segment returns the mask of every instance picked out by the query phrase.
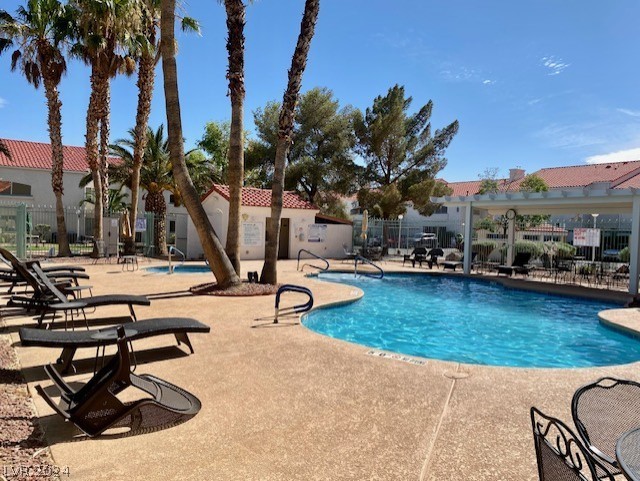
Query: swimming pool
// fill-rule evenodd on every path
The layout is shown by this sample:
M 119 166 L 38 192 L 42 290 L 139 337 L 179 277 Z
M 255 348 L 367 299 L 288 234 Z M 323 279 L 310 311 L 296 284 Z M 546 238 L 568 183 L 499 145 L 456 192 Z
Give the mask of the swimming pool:
M 186 264 L 174 263 L 174 273 L 179 274 L 199 273 L 203 273 L 212 272 L 208 265 L 202 264 Z M 165 274 L 169 272 L 168 265 L 161 266 L 157 266 L 145 268 L 148 272 L 157 273 L 165 273 Z
M 364 297 L 355 303 L 312 311 L 303 320 L 303 324 L 312 330 L 325 335 L 371 347 L 409 355 L 475 364 L 521 367 L 583 367 L 622 364 L 640 360 L 640 340 L 604 326 L 598 321 L 597 312 L 619 306 L 615 304 L 506 288 L 497 283 L 452 276 L 389 275 L 380 280 L 363 277 L 355 278 L 353 274 L 326 273 L 318 277 L 323 280 L 355 285 L 364 291 Z

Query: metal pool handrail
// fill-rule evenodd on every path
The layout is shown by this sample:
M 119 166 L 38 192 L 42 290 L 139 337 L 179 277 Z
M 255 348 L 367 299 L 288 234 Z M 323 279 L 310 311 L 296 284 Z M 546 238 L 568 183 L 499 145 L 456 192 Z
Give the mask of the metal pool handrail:
M 287 314 L 292 313 L 301 313 L 309 311 L 313 306 L 314 301 L 312 293 L 307 287 L 289 284 L 285 284 L 280 287 L 276 293 L 275 306 L 275 314 L 274 323 L 278 323 L 278 318 L 281 313 Z M 294 292 L 308 295 L 309 299 L 305 303 L 281 309 L 279 308 L 281 295 L 286 292 Z
M 317 269 L 323 272 L 329 270 L 329 262 L 323 257 L 305 249 L 300 249 L 297 256 L 297 270 L 300 270 L 300 265 L 301 253 L 306 253 L 317 259 L 323 261 L 326 265 L 326 267 L 320 267 L 313 264 L 304 263 L 301 270 L 304 270 L 304 267 L 308 265 L 309 266 Z
M 173 274 L 174 268 L 172 264 L 172 255 L 173 253 L 177 253 L 181 255 L 182 257 L 182 262 L 180 265 L 184 264 L 186 260 L 186 255 L 181 251 L 174 246 L 170 246 L 168 250 L 168 254 L 169 274 Z
M 355 275 L 357 276 L 358 272 L 357 269 L 359 260 L 361 264 L 367 264 L 372 266 L 379 271 L 379 278 L 377 275 L 366 273 L 362 273 L 362 275 L 379 279 L 384 279 L 384 272 L 382 268 L 370 260 L 365 258 L 360 255 L 357 255 L 354 260 L 355 262 Z

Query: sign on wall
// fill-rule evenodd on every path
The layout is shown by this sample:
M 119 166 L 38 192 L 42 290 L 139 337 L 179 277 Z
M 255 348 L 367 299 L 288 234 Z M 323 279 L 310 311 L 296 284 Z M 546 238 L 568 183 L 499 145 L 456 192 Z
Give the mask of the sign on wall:
M 147 225 L 147 219 L 145 218 L 137 218 L 135 224 L 135 231 L 138 232 L 142 232 L 146 231 Z
M 317 243 L 325 242 L 326 238 L 327 228 L 327 224 L 309 224 L 308 229 L 308 242 L 319 242 Z
M 243 222 L 243 246 L 262 246 L 264 242 L 263 227 L 263 223 L 257 222 Z
M 600 247 L 600 234 L 601 230 L 596 228 L 575 228 L 573 235 L 573 246 L 579 246 Z

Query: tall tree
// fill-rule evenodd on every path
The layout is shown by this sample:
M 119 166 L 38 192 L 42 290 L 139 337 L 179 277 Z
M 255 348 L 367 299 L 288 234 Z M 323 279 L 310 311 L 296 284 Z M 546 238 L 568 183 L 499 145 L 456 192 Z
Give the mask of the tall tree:
M 308 56 L 310 46 L 314 33 L 319 10 L 319 0 L 306 0 L 304 11 L 297 43 L 292 59 L 292 63 L 288 75 L 288 84 L 283 99 L 279 119 L 278 139 L 274 162 L 274 172 L 272 190 L 271 213 L 267 228 L 267 235 L 268 239 L 265 250 L 265 260 L 260 279 L 262 283 L 271 284 L 277 284 L 277 260 L 280 235 L 280 226 L 283 200 L 286 160 L 291 144 L 295 117 L 295 109 Z
M 141 11 L 141 33 L 132 44 L 132 54 L 137 59 L 138 69 L 137 83 L 138 95 L 136 114 L 136 123 L 134 129 L 134 140 L 131 191 L 132 206 L 129 213 L 131 226 L 135 224 L 138 213 L 137 209 L 141 171 L 148 137 L 147 132 L 155 81 L 155 68 L 160 59 L 159 45 L 160 37 L 159 33 L 160 23 L 161 0 L 143 0 L 143 7 Z M 199 33 L 200 29 L 198 22 L 194 19 L 189 17 L 182 17 L 181 22 L 183 31 L 190 31 Z M 125 238 L 125 251 L 132 254 L 135 250 L 135 233 L 132 228 L 130 237 Z
M 399 208 L 389 201 L 396 198 L 400 204 L 410 199 L 415 201 L 418 195 L 435 187 L 434 177 L 446 164 L 445 151 L 458 130 L 458 122 L 454 121 L 443 129 L 435 131 L 433 135 L 430 120 L 433 107 L 432 101 L 421 107 L 417 113 L 409 115 L 408 111 L 412 102 L 412 97 L 405 98 L 404 87 L 396 85 L 389 89 L 386 96 L 378 96 L 364 114 L 357 117 L 354 125 L 357 139 L 356 151 L 362 156 L 366 163 L 365 179 L 368 185 L 360 196 L 364 199 L 377 197 L 366 193 L 372 190 L 387 193 L 386 207 L 380 213 L 384 219 L 397 216 Z M 388 186 L 396 184 L 400 196 L 388 194 Z M 409 190 L 416 185 L 421 185 L 413 188 L 413 193 Z M 364 204 L 362 208 L 370 208 Z
M 173 167 L 173 173 L 181 193 L 185 205 L 197 231 L 206 258 L 219 285 L 224 289 L 241 283 L 240 278 L 226 255 L 223 247 L 218 238 L 200 201 L 199 196 L 189 175 L 185 160 L 178 88 L 178 81 L 176 60 L 175 17 L 176 0 L 162 0 L 161 27 L 161 49 L 165 99 L 168 127 L 170 157 Z
M 241 200 L 244 172 L 244 104 L 245 94 L 244 71 L 244 46 L 245 6 L 242 0 L 224 0 L 226 12 L 228 36 L 227 40 L 228 60 L 227 78 L 229 82 L 229 94 L 231 101 L 231 119 L 228 158 L 229 212 L 228 228 L 226 243 L 226 252 L 237 274 L 240 275 L 240 220 Z
M 26 7 L 19 7 L 15 19 L 5 11 L 0 9 L 0 53 L 15 46 L 11 61 L 11 69 L 15 70 L 18 66 L 28 81 L 36 88 L 43 82 L 48 111 L 48 127 L 52 152 L 52 173 L 51 182 L 56 201 L 56 214 L 58 249 L 58 256 L 71 256 L 66 227 L 63 200 L 64 189 L 63 182 L 63 163 L 64 159 L 61 126 L 62 122 L 61 111 L 62 103 L 59 96 L 58 87 L 62 77 L 66 71 L 66 61 L 61 48 L 68 38 L 70 29 L 69 22 L 69 11 L 57 0 L 28 0 Z
M 287 157 L 288 163 L 285 174 L 285 188 L 298 190 L 311 202 L 319 206 L 323 212 L 335 209 L 337 196 L 355 192 L 360 168 L 355 164 L 352 151 L 355 140 L 353 128 L 354 111 L 349 107 L 341 109 L 338 102 L 329 89 L 316 87 L 301 95 L 296 110 L 294 133 L 295 141 L 291 147 Z M 254 113 L 256 128 L 261 151 L 259 155 L 267 156 L 275 154 L 277 144 L 278 118 L 273 112 L 280 107 L 280 103 L 270 102 L 262 109 L 257 109 Z M 263 159 L 262 164 L 272 164 L 273 158 Z
M 92 173 L 96 199 L 94 211 L 94 238 L 101 242 L 103 235 L 102 223 L 104 206 L 108 198 L 108 153 L 110 122 L 110 80 L 119 73 L 132 74 L 135 68 L 135 61 L 127 54 L 131 39 L 139 36 L 142 13 L 140 0 L 69 0 L 76 13 L 76 42 L 72 49 L 73 53 L 91 67 L 91 91 L 86 120 L 86 140 L 85 145 L 88 164 Z

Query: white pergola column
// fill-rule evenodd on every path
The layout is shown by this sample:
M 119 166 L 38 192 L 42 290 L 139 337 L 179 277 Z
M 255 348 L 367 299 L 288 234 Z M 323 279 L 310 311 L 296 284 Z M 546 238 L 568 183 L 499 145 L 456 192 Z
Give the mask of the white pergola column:
M 632 214 L 631 223 L 632 221 L 631 233 L 629 245 L 630 253 L 630 264 L 629 269 L 630 273 L 629 284 L 629 293 L 633 295 L 638 294 L 640 269 L 640 197 L 634 195 L 632 206 Z
M 512 266 L 515 254 L 514 252 L 515 236 L 515 219 L 508 219 L 507 232 L 507 251 L 506 266 Z
M 473 226 L 473 206 L 471 202 L 466 204 L 465 211 L 464 237 L 463 268 L 464 274 L 469 275 L 471 271 L 472 259 Z

